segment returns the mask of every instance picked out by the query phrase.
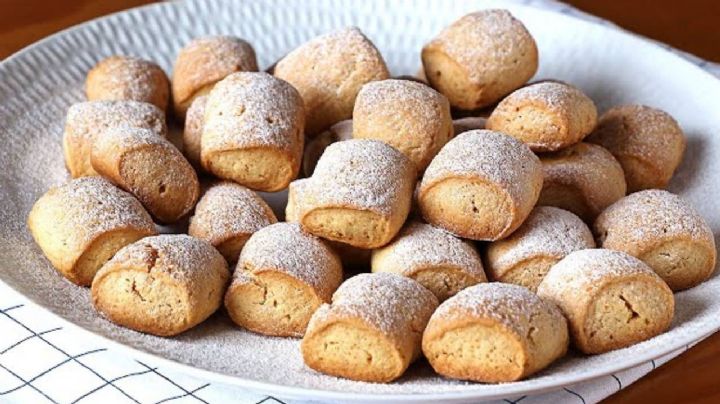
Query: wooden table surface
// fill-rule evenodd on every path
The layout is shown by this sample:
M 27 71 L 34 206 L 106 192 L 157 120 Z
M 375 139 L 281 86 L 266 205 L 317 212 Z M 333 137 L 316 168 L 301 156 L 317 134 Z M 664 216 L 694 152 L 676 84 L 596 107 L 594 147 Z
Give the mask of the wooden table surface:
M 720 0 L 631 0 L 571 0 L 570 3 L 581 9 L 610 20 L 632 31 L 660 40 L 709 60 L 720 62 L 720 29 L 716 20 L 720 13 Z M 683 354 L 607 400 L 611 403 L 642 402 L 659 403 L 720 403 L 720 332 L 702 342 Z M 0 58 L 4 58 L 23 47 L 57 31 L 96 17 L 131 7 L 152 2 L 152 0 L 0 0 Z

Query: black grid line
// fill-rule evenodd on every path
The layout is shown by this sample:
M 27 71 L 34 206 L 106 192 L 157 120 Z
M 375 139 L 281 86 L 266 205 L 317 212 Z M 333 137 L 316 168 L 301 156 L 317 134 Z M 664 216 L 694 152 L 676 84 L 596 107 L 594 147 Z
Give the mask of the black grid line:
M 166 376 L 159 372 L 155 369 L 140 361 L 136 360 L 136 362 L 145 367 L 160 377 L 164 379 L 184 392 L 183 398 L 188 396 L 194 398 L 199 401 L 205 404 L 209 404 L 208 402 L 197 396 L 189 390 L 181 386 Z M 180 398 L 179 396 L 175 398 Z
M 203 385 L 184 394 L 171 397 L 158 401 L 154 404 L 158 404 L 167 402 L 186 397 L 191 396 L 198 398 L 193 394 L 209 386 L 210 384 L 208 383 Z
M 268 396 L 263 399 L 259 401 L 256 403 L 254 404 L 260 404 L 268 402 L 270 400 L 272 400 L 278 403 L 282 404 L 286 404 L 286 403 L 272 396 Z
M 621 381 L 615 374 L 611 374 L 611 375 L 615 380 L 618 384 L 618 391 L 622 390 L 623 388 L 622 382 Z
M 0 350 L 0 355 L 4 354 L 9 351 L 25 342 L 37 337 L 38 336 L 47 334 L 52 332 L 57 331 L 62 329 L 62 327 L 59 327 L 48 330 L 37 333 L 37 335 L 31 335 L 18 341 L 1 351 Z
M 151 370 L 144 370 L 136 372 L 130 373 L 111 379 L 103 384 L 94 389 L 90 390 L 89 392 L 85 393 L 70 403 L 72 404 L 77 403 L 87 397 L 101 390 L 111 384 L 111 382 L 115 382 L 129 377 L 143 375 L 151 372 Z
M 57 404 L 57 401 L 54 400 L 41 390 L 32 384 L 33 383 L 28 382 L 22 377 L 0 363 L 0 367 L 1 367 L 6 371 L 18 379 L 23 383 L 23 386 L 28 386 L 46 398 L 51 402 Z M 12 391 L 7 392 L 0 392 L 0 396 L 11 393 Z
M 515 404 L 519 403 L 519 402 L 527 397 L 528 396 L 522 396 L 514 400 L 504 399 L 504 401 L 510 404 Z
M 23 306 L 20 305 L 2 311 L 0 313 L 8 318 L 23 328 L 48 345 L 67 357 L 95 375 L 103 381 L 108 383 L 125 396 L 137 404 L 141 404 L 141 403 L 118 386 L 112 383 L 90 367 L 79 361 L 77 357 L 82 356 L 84 354 L 76 355 L 74 357 L 43 337 L 26 325 L 8 313 L 12 309 Z M 103 349 L 97 350 L 97 352 L 106 350 L 104 347 Z
M 578 393 L 567 388 L 562 389 L 571 394 L 575 396 L 580 399 L 583 404 L 586 404 L 586 402 L 583 396 Z

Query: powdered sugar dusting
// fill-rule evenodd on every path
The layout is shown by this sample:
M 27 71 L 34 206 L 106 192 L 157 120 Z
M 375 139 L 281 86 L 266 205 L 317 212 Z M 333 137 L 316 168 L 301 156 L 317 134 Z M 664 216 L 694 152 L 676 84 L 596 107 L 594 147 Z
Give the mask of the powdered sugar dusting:
M 527 184 L 531 182 L 540 182 L 541 172 L 540 160 L 528 147 L 518 140 L 502 133 L 486 130 L 472 130 L 461 134 L 446 144 L 428 166 L 421 183 L 421 191 L 446 178 L 460 176 L 479 177 L 493 183 L 497 184 L 507 191 L 514 200 L 522 200 L 525 196 Z
M 216 84 L 210 93 L 205 109 L 205 118 L 201 143 L 203 149 L 218 151 L 246 147 L 266 146 L 295 153 L 297 148 L 301 148 L 304 117 L 303 102 L 298 92 L 289 84 L 266 73 L 241 72 L 230 75 Z
M 591 296 L 609 281 L 641 275 L 656 279 L 662 283 L 662 281 L 649 266 L 638 259 L 623 252 L 605 249 L 586 249 L 573 252 L 568 255 L 551 268 L 538 288 L 538 294 L 543 295 L 550 293 L 554 295 L 567 296 L 580 293 L 585 297 Z
M 265 201 L 253 191 L 239 184 L 224 181 L 213 185 L 206 191 L 197 204 L 194 215 L 191 219 L 188 231 L 190 235 L 207 240 L 214 245 L 221 243 L 231 237 L 239 235 L 249 235 L 264 227 L 277 222 L 275 215 Z
M 152 103 L 163 109 L 167 104 L 169 93 L 169 82 L 163 70 L 155 63 L 131 56 L 112 56 L 99 62 L 90 72 L 85 86 L 96 87 L 92 93 L 101 97 L 94 99 L 111 100 L 132 100 Z M 101 78 L 94 75 L 102 73 Z M 98 90 L 102 93 L 97 94 Z
M 618 201 L 606 209 L 596 220 L 595 229 L 600 238 L 601 242 L 626 245 L 645 244 L 652 240 L 664 240 L 688 237 L 696 241 L 714 245 L 713 233 L 704 218 L 687 202 L 678 196 L 663 190 L 644 190 L 632 194 Z
M 243 248 L 238 261 L 236 272 L 269 269 L 281 271 L 311 286 L 321 296 L 328 299 L 342 279 L 342 267 L 339 259 L 331 249 L 320 239 L 302 230 L 297 223 L 276 223 L 263 228 L 252 235 Z
M 405 198 L 409 199 L 412 188 L 407 173 L 414 170 L 410 162 L 402 153 L 380 141 L 360 139 L 355 139 L 335 143 L 327 147 L 317 164 L 313 175 L 304 185 L 303 193 L 313 197 L 313 206 L 347 206 L 371 210 L 383 215 L 390 215 L 395 207 Z M 307 208 L 306 204 L 299 203 L 298 208 Z
M 202 130 L 203 130 L 205 109 L 208 97 L 206 96 L 200 96 L 195 99 L 187 110 L 183 135 L 183 151 L 189 162 L 198 167 L 200 166 L 200 158 Z
M 66 120 L 66 132 L 71 133 L 77 137 L 91 139 L 98 133 L 107 128 L 118 126 L 130 126 L 150 129 L 163 136 L 167 136 L 167 130 L 164 113 L 154 105 L 143 102 L 124 100 L 120 101 L 90 101 L 73 104 L 68 110 Z
M 351 317 L 359 317 L 386 335 L 397 338 L 406 338 L 412 333 L 421 334 L 425 327 L 430 316 L 438 304 L 437 298 L 428 290 L 415 281 L 400 275 L 389 273 L 368 273 L 355 276 L 345 281 L 334 294 L 332 300 L 332 305 L 325 315 L 335 315 L 340 314 Z M 313 322 L 323 322 L 321 312 L 318 319 L 313 318 Z
M 201 282 L 209 276 L 218 275 L 208 271 L 219 267 L 224 269 L 224 275 L 229 278 L 229 274 L 225 260 L 219 252 L 207 242 L 187 235 L 179 234 L 166 234 L 144 238 L 122 248 L 105 266 L 109 268 L 118 263 L 126 267 L 138 268 L 147 267 L 150 274 L 164 273 L 180 283 L 192 286 Z
M 355 115 L 361 110 L 365 114 L 371 114 L 375 116 L 387 114 L 397 114 L 398 109 L 411 109 L 415 120 L 429 126 L 438 123 L 443 106 L 444 97 L 439 93 L 428 86 L 423 84 L 407 80 L 388 79 L 388 80 L 375 81 L 364 85 L 358 95 L 355 105 Z M 355 116 L 356 125 L 359 117 Z M 445 101 L 445 107 L 449 107 Z M 390 112 L 386 108 L 391 108 Z
M 534 209 L 520 228 L 509 237 L 505 239 L 491 243 L 488 249 L 488 255 L 492 257 L 492 265 L 495 270 L 501 273 L 511 268 L 521 262 L 538 256 L 561 259 L 571 252 L 595 247 L 593 236 L 587 225 L 577 216 L 565 210 L 553 207 L 541 206 Z
M 411 274 L 417 269 L 429 266 L 450 266 L 461 269 L 474 277 L 482 280 L 486 279 L 479 254 L 469 242 L 462 240 L 439 228 L 419 222 L 409 222 L 400 232 L 392 242 L 382 249 L 390 252 L 384 259 L 392 261 L 394 266 L 404 269 L 404 274 Z
M 558 308 L 542 300 L 535 294 L 525 287 L 511 284 L 492 282 L 494 283 L 482 283 L 472 286 L 461 291 L 441 304 L 433 315 L 431 321 L 453 320 L 470 316 L 476 320 L 488 319 L 496 321 L 521 336 L 527 335 L 533 325 L 533 318 L 542 313 L 547 313 L 551 316 L 556 317 L 558 322 L 563 320 Z

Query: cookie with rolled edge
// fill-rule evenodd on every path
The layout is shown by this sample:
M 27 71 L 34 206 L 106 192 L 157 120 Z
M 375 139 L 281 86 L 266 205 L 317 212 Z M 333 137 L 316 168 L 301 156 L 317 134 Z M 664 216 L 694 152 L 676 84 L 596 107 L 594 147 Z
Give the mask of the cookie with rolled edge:
M 416 176 L 414 165 L 402 153 L 381 141 L 365 139 L 355 139 L 331 144 L 320 159 L 312 177 L 303 181 L 303 191 L 296 194 L 292 215 L 306 231 L 326 239 L 341 242 L 365 249 L 380 247 L 388 243 L 399 231 L 408 215 Z
M 678 123 L 666 112 L 643 105 L 624 105 L 611 108 L 600 117 L 597 127 L 587 139 L 588 142 L 601 145 L 611 152 L 623 167 L 629 192 L 653 188 L 665 188 L 682 160 L 686 145 L 686 138 Z
M 333 249 L 340 259 L 346 276 L 352 272 L 365 272 L 369 271 L 372 250 L 357 247 L 338 241 L 326 240 L 327 244 Z M 285 213 L 285 220 L 288 222 L 299 222 L 299 209 L 296 204 L 304 199 L 303 193 L 305 189 L 308 179 L 301 179 L 293 181 L 289 186 L 288 191 L 288 198 Z
M 255 52 L 251 45 L 242 39 L 230 36 L 208 36 L 194 39 L 181 49 L 174 63 L 172 78 L 172 91 L 175 115 L 181 119 L 185 118 L 186 112 L 195 98 L 208 93 L 216 83 L 232 73 L 243 71 L 252 72 L 258 71 L 258 67 Z
M 419 172 L 423 171 L 437 153 L 453 136 L 453 129 L 449 103 L 444 96 L 426 85 L 406 80 L 382 80 L 369 83 L 363 86 L 357 96 L 353 112 L 353 139 L 376 139 L 387 143 L 405 154 L 415 165 Z
M 63 136 L 63 151 L 66 165 L 72 178 L 86 176 L 97 175 L 91 164 L 91 150 L 94 139 L 101 133 L 110 128 L 118 126 L 127 126 L 151 129 L 161 136 L 167 137 L 167 129 L 164 113 L 154 105 L 143 102 L 122 100 L 124 101 L 90 101 L 73 104 L 67 112 Z
M 115 55 L 104 59 L 97 63 L 88 73 L 85 84 L 86 97 L 89 101 L 104 100 L 131 100 L 145 102 L 155 105 L 164 112 L 167 108 L 170 90 L 169 80 L 164 71 L 155 63 L 135 57 Z
M 460 134 L 471 130 L 486 129 L 486 123 L 487 119 L 483 117 L 465 117 L 452 120 L 453 124 L 454 136 L 456 136 Z
M 446 96 L 453 107 L 465 110 L 472 110 L 491 105 L 509 93 L 521 86 L 536 73 L 538 65 L 538 51 L 535 41 L 522 23 L 516 19 L 506 10 L 484 10 L 466 15 L 445 28 L 440 34 L 423 47 L 421 55 L 425 74 L 430 85 Z
M 488 275 L 492 280 L 520 285 L 534 291 L 552 266 L 571 252 L 596 247 L 592 232 L 580 218 L 568 211 L 554 207 L 544 206 L 537 206 L 531 213 L 523 224 L 507 238 L 489 243 L 486 252 L 485 268 Z
M 592 100 L 576 87 L 562 83 L 547 81 L 530 85 L 516 90 L 501 101 L 493 111 L 487 121 L 487 129 L 503 132 L 517 138 L 525 143 L 534 151 L 540 152 L 553 151 L 578 143 L 594 129 L 597 121 L 597 110 Z
M 118 126 L 105 131 L 93 141 L 91 160 L 94 170 L 121 188 L 133 194 L 157 220 L 163 223 L 172 223 L 184 216 L 194 207 L 199 195 L 199 185 L 197 174 L 178 149 L 168 140 L 149 129 Z
M 476 240 L 497 240 L 507 236 L 520 226 L 535 205 L 543 183 L 540 161 L 527 146 L 518 140 L 503 133 L 484 130 L 473 130 L 461 134 L 446 144 L 430 164 L 425 172 L 418 191 L 418 204 L 422 215 L 426 221 L 461 237 Z
M 572 252 L 551 268 L 539 286 L 537 292 L 539 297 L 555 304 L 560 308 L 568 321 L 572 341 L 575 347 L 587 354 L 598 354 L 629 346 L 661 334 L 670 326 L 674 313 L 674 297 L 669 287 L 652 269 L 638 259 L 622 252 L 603 249 L 588 249 Z
M 303 153 L 305 116 L 303 101 L 298 92 L 289 84 L 266 73 L 239 72 L 233 74 L 218 82 L 210 93 L 205 108 L 204 124 L 201 139 L 201 162 L 205 170 L 221 178 L 233 181 L 257 191 L 273 192 L 285 189 L 298 174 Z
M 130 194 L 116 187 L 104 178 L 94 176 L 73 180 L 63 185 L 49 190 L 33 205 L 28 218 L 28 227 L 34 239 L 45 255 L 58 272 L 73 283 L 83 286 L 89 286 L 99 268 L 121 248 L 141 238 L 158 234 L 154 223 L 139 201 Z
M 422 334 L 428 320 L 439 303 L 431 292 L 412 279 L 391 273 L 359 274 L 345 281 L 333 295 L 332 303 L 323 305 L 313 314 L 301 344 L 301 351 L 305 364 L 318 372 L 354 380 L 385 383 L 393 381 L 402 375 L 411 363 L 419 357 L 421 352 L 420 346 Z
M 92 300 L 96 310 L 113 323 L 138 331 L 159 336 L 174 336 L 194 327 L 205 320 L 220 307 L 224 291 L 230 276 L 226 263 L 221 254 L 205 241 L 185 235 L 161 235 L 142 239 L 123 248 L 100 269 L 92 284 Z
M 208 96 L 204 95 L 195 98 L 191 104 L 187 111 L 186 118 L 184 124 L 182 141 L 183 147 L 183 153 L 187 159 L 193 166 L 197 170 L 202 170 L 201 157 L 201 145 L 202 133 L 204 121 L 205 108 Z
M 510 382 L 523 379 L 543 369 L 566 353 L 569 342 L 567 323 L 560 310 L 554 304 L 544 301 L 529 290 L 521 286 L 501 283 L 483 283 L 468 288 L 442 303 L 433 314 L 423 335 L 422 344 L 423 353 L 437 373 L 449 378 L 488 383 Z
M 616 201 L 625 196 L 626 188 L 624 173 L 621 166 L 611 153 L 600 146 L 587 143 L 579 143 L 565 149 L 552 153 L 540 155 L 544 178 L 543 187 L 538 201 L 539 205 L 553 206 L 567 210 L 575 214 L 588 223 L 592 223 L 599 213 Z
M 664 190 L 647 190 L 634 193 L 616 202 L 605 210 L 596 220 L 594 228 L 600 244 L 604 248 L 622 251 L 638 258 L 650 266 L 669 286 L 674 291 L 683 290 L 697 285 L 708 279 L 715 271 L 717 251 L 713 234 L 707 223 L 691 205 L 678 196 Z
M 312 315 L 321 304 L 330 302 L 331 297 L 342 281 L 342 267 L 339 259 L 332 250 L 320 239 L 303 231 L 297 223 L 276 223 L 259 230 L 250 237 L 243 249 L 233 276 L 232 282 L 225 296 L 225 306 L 232 320 L 240 326 L 264 335 L 302 337 Z
M 355 98 L 363 85 L 372 81 L 390 78 L 389 72 L 381 54 L 369 39 L 357 28 L 344 28 L 312 39 L 289 53 L 277 63 L 273 71 L 275 76 L 288 82 L 299 91 L 305 103 L 307 117 L 305 130 L 309 136 L 313 137 L 338 122 L 352 117 Z
M 235 263 L 244 245 L 251 235 L 260 229 L 277 222 L 275 215 L 267 203 L 255 192 L 243 186 L 231 182 L 223 181 L 212 185 L 208 188 L 198 202 L 191 218 L 188 230 L 189 235 L 208 241 L 224 256 L 229 263 Z
M 304 149 L 303 158 L 303 172 L 306 177 L 310 177 L 313 173 L 318 160 L 328 146 L 333 143 L 340 141 L 348 140 L 352 138 L 353 124 L 353 120 L 344 120 L 332 125 L 329 129 L 324 131 L 312 139 L 307 139 Z
M 414 279 L 435 294 L 439 301 L 443 301 L 470 286 L 487 281 L 480 256 L 471 243 L 460 239 L 445 231 L 428 224 L 415 221 L 410 221 L 400 232 L 391 243 L 381 248 L 373 250 L 371 261 L 372 272 L 387 272 L 396 273 Z

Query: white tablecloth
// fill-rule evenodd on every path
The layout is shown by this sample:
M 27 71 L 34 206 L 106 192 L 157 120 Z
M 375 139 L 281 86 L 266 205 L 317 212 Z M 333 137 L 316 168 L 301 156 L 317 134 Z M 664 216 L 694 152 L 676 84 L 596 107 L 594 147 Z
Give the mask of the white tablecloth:
M 281 403 L 290 401 L 258 394 L 235 387 L 209 382 L 166 369 L 149 362 L 140 361 L 104 346 L 102 341 L 63 327 L 61 322 L 0 282 L 0 402 L 21 403 L 195 403 Z M 661 358 L 609 376 L 564 388 L 554 392 L 531 396 L 510 398 L 499 402 L 528 404 L 535 403 L 595 403 L 619 391 L 686 350 L 688 346 Z M 568 5 L 548 0 L 531 0 L 522 2 L 532 6 L 551 9 L 615 27 L 611 23 L 581 12 Z M 720 66 L 661 44 L 661 45 L 720 77 Z

